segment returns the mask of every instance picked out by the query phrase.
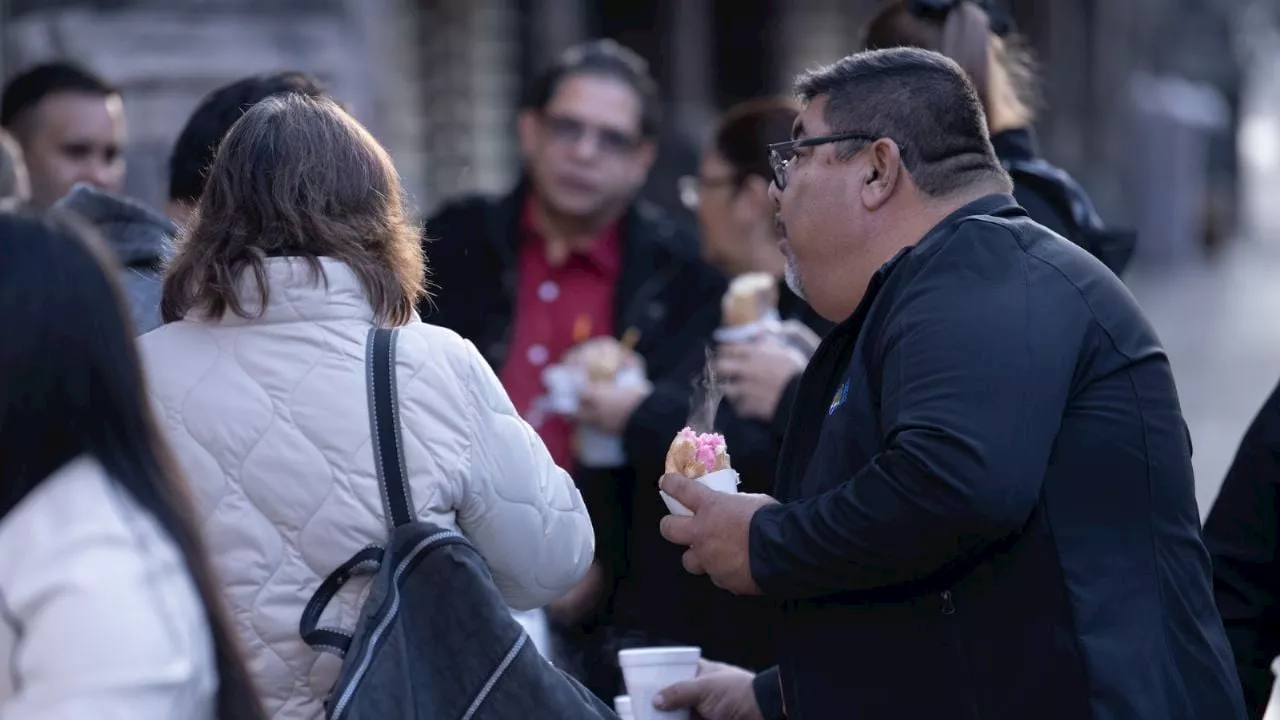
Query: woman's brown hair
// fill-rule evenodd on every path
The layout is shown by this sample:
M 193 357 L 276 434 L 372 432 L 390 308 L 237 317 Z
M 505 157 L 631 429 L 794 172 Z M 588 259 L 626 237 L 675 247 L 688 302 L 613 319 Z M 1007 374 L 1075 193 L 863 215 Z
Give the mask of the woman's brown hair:
M 795 101 L 787 99 L 758 99 L 739 103 L 728 110 L 715 130 L 713 144 L 716 150 L 734 170 L 735 180 L 739 185 L 752 175 L 759 176 L 767 181 L 773 179 L 767 145 L 789 140 L 794 122 L 799 113 L 799 106 Z
M 1034 119 L 1034 109 L 1038 101 L 1034 61 L 1022 38 L 1016 35 L 1002 37 L 992 32 L 990 18 L 985 10 L 972 0 L 958 0 L 943 14 L 914 13 L 908 0 L 892 0 L 873 17 L 866 28 L 865 47 L 870 50 L 898 47 L 914 47 L 939 52 L 951 58 L 967 73 L 977 89 L 987 113 L 988 124 L 993 134 L 1002 130 L 1029 125 Z
M 390 157 L 366 129 L 330 99 L 288 94 L 266 99 L 246 112 L 223 138 L 211 167 L 205 189 L 165 271 L 161 309 L 165 323 L 180 320 L 194 310 L 216 320 L 229 311 L 248 320 L 263 312 L 269 293 L 265 262 L 268 257 L 294 256 L 308 263 L 318 281 L 324 278 L 320 257 L 338 260 L 350 267 L 363 286 L 379 324 L 403 325 L 426 293 L 425 262 L 418 228 L 406 214 L 401 183 Z M 250 274 L 258 295 L 247 299 L 239 294 L 244 273 Z

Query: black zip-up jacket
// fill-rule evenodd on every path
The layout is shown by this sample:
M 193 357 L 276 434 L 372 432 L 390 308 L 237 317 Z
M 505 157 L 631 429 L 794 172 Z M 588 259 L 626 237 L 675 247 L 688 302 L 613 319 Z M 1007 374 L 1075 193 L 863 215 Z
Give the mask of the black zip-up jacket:
M 967 204 L 877 272 L 856 312 L 828 335 L 803 377 L 779 462 L 776 505 L 758 511 L 750 527 L 750 564 L 757 585 L 783 605 L 775 635 L 790 720 L 844 717 L 866 720 L 946 717 L 973 720 L 1237 720 L 1245 714 L 1227 640 L 1211 595 L 1209 558 L 1201 537 L 1187 434 L 1167 357 L 1127 288 L 1088 253 L 1032 222 L 1010 196 L 994 195 Z
M 1205 525 L 1205 540 L 1213 560 L 1215 596 L 1234 653 L 1250 719 L 1262 718 L 1275 681 L 1270 665 L 1280 654 L 1280 491 L 1280 386 L 1276 387 L 1259 411 L 1242 440 Z
M 614 329 L 618 337 L 631 327 L 640 332 L 636 351 L 643 357 L 655 392 L 635 410 L 623 438 L 630 466 L 614 470 L 579 470 L 574 474 L 598 534 L 596 556 L 614 578 L 626 569 L 626 536 L 632 518 L 629 502 L 638 475 L 655 489 L 669 443 L 688 419 L 692 384 L 702 371 L 705 357 L 691 348 L 702 348 L 718 323 L 720 299 L 728 284 L 723 277 L 696 256 L 697 243 L 688 238 L 655 207 L 639 201 L 622 218 L 620 229 L 623 263 L 615 295 Z M 454 330 L 474 343 L 496 371 L 506 360 L 512 330 L 516 289 L 518 248 L 523 236 L 519 222 L 528 187 L 523 183 L 505 197 L 469 196 L 445 205 L 425 223 L 425 249 L 434 285 L 433 299 L 419 309 L 425 320 Z

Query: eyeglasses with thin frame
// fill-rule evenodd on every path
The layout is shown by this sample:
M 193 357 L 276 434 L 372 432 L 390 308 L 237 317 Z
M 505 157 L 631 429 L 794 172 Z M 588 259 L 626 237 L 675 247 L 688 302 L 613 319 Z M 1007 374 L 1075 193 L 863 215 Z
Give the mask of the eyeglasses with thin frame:
M 699 206 L 702 188 L 722 187 L 736 185 L 738 181 L 735 177 L 730 176 L 715 178 L 705 178 L 697 176 L 687 175 L 679 178 L 677 186 L 680 200 L 683 206 L 690 211 L 696 211 Z
M 640 146 L 642 139 L 611 128 L 593 126 L 575 118 L 555 114 L 543 116 L 542 123 L 553 141 L 571 146 L 580 143 L 585 136 L 592 135 L 597 149 L 605 154 L 617 157 L 627 155 Z
M 849 132 L 785 141 L 768 145 L 769 158 L 775 184 L 779 191 L 785 190 L 787 183 L 787 167 L 794 158 L 796 149 L 819 146 L 836 142 L 851 141 L 856 140 L 870 144 L 877 140 L 881 137 L 864 133 Z M 897 143 L 900 153 L 904 151 L 903 143 Z

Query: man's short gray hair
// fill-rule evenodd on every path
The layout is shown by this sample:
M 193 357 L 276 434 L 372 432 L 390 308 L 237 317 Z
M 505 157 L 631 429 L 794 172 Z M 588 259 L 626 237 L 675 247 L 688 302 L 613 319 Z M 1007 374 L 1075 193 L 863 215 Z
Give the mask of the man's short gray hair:
M 855 132 L 892 139 L 903 148 L 903 162 L 919 189 L 929 196 L 945 196 L 975 182 L 1007 176 L 999 162 L 990 141 L 983 108 L 975 88 L 955 61 L 935 52 L 912 48 L 894 48 L 852 54 L 833 64 L 802 74 L 795 83 L 796 95 L 806 103 L 823 96 L 828 100 L 823 116 L 832 133 Z M 860 146 L 850 143 L 842 151 L 845 158 Z

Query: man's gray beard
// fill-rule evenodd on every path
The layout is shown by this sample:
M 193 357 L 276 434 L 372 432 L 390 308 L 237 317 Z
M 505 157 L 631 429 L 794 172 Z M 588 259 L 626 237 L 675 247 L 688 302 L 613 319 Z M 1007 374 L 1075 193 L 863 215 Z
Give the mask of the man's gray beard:
M 800 272 L 793 258 L 788 257 L 786 261 L 784 275 L 784 280 L 788 288 L 799 298 L 808 302 L 804 294 L 802 280 Z

